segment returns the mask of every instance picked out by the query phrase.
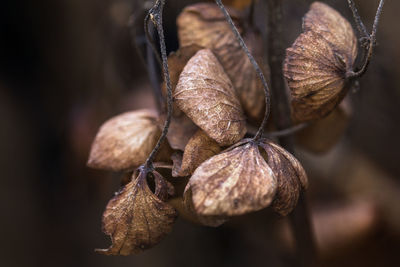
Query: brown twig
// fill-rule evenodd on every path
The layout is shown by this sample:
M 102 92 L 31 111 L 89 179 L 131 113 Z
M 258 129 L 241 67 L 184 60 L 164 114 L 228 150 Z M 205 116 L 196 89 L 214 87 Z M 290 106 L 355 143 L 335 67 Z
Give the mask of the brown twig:
M 244 50 L 253 66 L 256 72 L 260 78 L 264 88 L 265 94 L 265 98 L 266 108 L 264 118 L 256 134 L 253 139 L 258 140 L 262 136 L 265 127 L 268 120 L 270 108 L 270 94 L 268 85 L 264 76 L 259 66 L 249 51 L 244 41 L 233 22 L 229 14 L 223 4 L 221 0 L 215 0 L 216 4 L 219 6 L 231 28 L 231 29 L 243 50 Z
M 278 129 L 287 129 L 292 127 L 290 107 L 283 78 L 282 65 L 284 54 L 284 50 L 282 44 L 282 19 L 283 15 L 282 4 L 282 0 L 269 0 L 268 2 L 268 55 L 271 72 L 272 100 L 274 111 L 274 122 Z M 302 192 L 299 198 L 297 206 L 289 216 L 296 243 L 297 251 L 297 257 L 301 266 L 309 266 L 315 257 L 315 244 L 308 207 L 304 192 Z M 283 135 L 278 138 L 281 145 L 292 154 L 294 154 L 294 148 L 293 137 L 290 135 Z
M 378 6 L 374 21 L 374 22 L 371 34 L 369 35 L 368 36 L 369 45 L 368 45 L 366 54 L 361 67 L 358 71 L 350 71 L 346 76 L 347 79 L 355 79 L 359 78 L 363 75 L 364 75 L 367 70 L 373 54 L 373 48 L 375 47 L 377 30 L 381 14 L 383 9 L 384 1 L 385 0 L 380 0 L 379 6 Z M 354 2 L 352 6 L 351 4 L 350 7 L 353 11 L 352 7 L 354 4 Z M 357 20 L 360 17 L 358 16 Z M 349 3 L 350 5 L 350 0 Z
M 150 169 L 153 169 L 153 164 L 154 158 L 159 150 L 162 144 L 165 140 L 167 135 L 172 115 L 172 92 L 168 65 L 166 49 L 164 34 L 163 29 L 163 24 L 162 20 L 163 10 L 165 4 L 165 0 L 157 0 L 153 7 L 149 11 L 146 17 L 145 21 L 145 25 L 149 19 L 153 22 L 157 30 L 159 38 L 160 46 L 164 79 L 166 81 L 167 93 L 167 115 L 166 119 L 161 135 L 156 144 L 145 163 L 145 166 Z

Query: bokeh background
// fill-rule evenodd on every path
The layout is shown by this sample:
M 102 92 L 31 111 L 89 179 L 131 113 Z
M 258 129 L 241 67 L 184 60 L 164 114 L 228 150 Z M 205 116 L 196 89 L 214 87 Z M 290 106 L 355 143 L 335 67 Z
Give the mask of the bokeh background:
M 88 169 L 85 165 L 91 143 L 100 124 L 106 119 L 123 111 L 154 106 L 155 102 L 147 73 L 132 42 L 130 21 L 138 21 L 136 41 L 139 47 L 143 46 L 142 26 L 141 22 L 143 10 L 150 6 L 146 1 L 122 0 L 3 0 L 0 5 L 0 222 L 0 266 L 216 266 L 296 266 L 290 232 L 286 218 L 280 218 L 267 210 L 236 219 L 218 228 L 201 227 L 179 219 L 172 233 L 156 247 L 142 254 L 128 257 L 109 257 L 95 254 L 94 248 L 106 248 L 110 241 L 101 231 L 101 216 L 107 201 L 119 187 L 121 175 Z M 400 168 L 398 152 L 400 148 L 400 36 L 399 1 L 387 0 L 378 33 L 378 45 L 368 72 L 360 81 L 360 88 L 351 92 L 348 99 L 351 115 L 344 135 L 332 150 L 324 154 L 310 153 L 299 147 L 298 154 L 310 177 L 310 189 L 308 194 L 320 256 L 316 266 L 397 266 L 400 247 Z M 289 47 L 301 30 L 301 19 L 312 1 L 300 0 L 285 0 L 284 46 Z M 164 17 L 168 50 L 173 51 L 178 48 L 174 19 L 184 6 L 195 1 L 172 0 L 167 3 Z M 377 5 L 377 0 L 355 1 L 366 24 L 370 29 Z M 345 0 L 325 0 L 351 21 L 351 13 Z M 264 24 L 266 9 L 262 2 L 256 13 L 257 24 Z M 240 6 L 249 1 L 230 1 Z

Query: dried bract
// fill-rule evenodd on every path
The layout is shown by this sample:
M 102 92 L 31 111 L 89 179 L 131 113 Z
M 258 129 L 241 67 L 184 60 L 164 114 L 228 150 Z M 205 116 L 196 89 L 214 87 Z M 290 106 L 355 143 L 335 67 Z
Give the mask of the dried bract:
M 186 46 L 194 44 L 211 49 L 218 59 L 230 79 L 237 93 L 245 113 L 251 120 L 260 120 L 263 116 L 265 107 L 263 86 L 246 54 L 241 48 L 223 14 L 217 5 L 210 3 L 200 3 L 186 7 L 182 12 L 177 19 L 179 41 L 181 46 Z M 268 77 L 269 70 L 263 62 L 262 41 L 260 34 L 253 29 L 245 28 L 241 21 L 242 14 L 234 9 L 229 9 L 229 12 L 236 26 L 243 37 L 250 51 L 259 64 L 264 70 L 264 74 Z
M 250 212 L 259 210 L 268 206 L 274 198 L 277 187 L 277 181 L 273 171 L 264 160 L 255 144 L 248 143 L 226 151 L 211 158 L 201 164 L 194 172 L 185 190 L 185 195 L 191 189 L 193 205 L 196 212 L 201 215 L 222 216 L 231 216 L 244 214 Z
M 197 52 L 189 61 L 182 72 L 174 93 L 174 99 L 181 110 L 197 125 L 209 136 L 219 143 L 222 146 L 230 145 L 240 140 L 246 134 L 246 125 L 244 115 L 231 82 L 225 73 L 221 65 L 211 51 L 206 48 Z
M 297 159 L 283 148 L 270 141 L 264 139 L 260 143 L 260 147 L 265 150 L 264 158 L 268 165 L 273 171 L 277 179 L 278 187 L 276 196 L 272 204 L 273 209 L 280 214 L 285 216 L 293 210 L 297 203 L 301 189 L 307 187 L 307 177 L 303 168 Z
M 141 252 L 146 249 L 150 248 L 159 243 L 162 238 L 171 231 L 174 222 L 177 214 L 174 208 L 164 202 L 167 198 L 169 189 L 167 184 L 157 171 L 149 172 L 144 170 L 140 170 L 138 175 L 110 200 L 103 215 L 103 232 L 111 236 L 112 244 L 108 249 L 97 249 L 96 251 L 102 254 L 111 255 L 128 255 Z M 155 194 L 150 189 L 147 180 L 151 175 L 154 179 L 155 187 Z
M 203 162 L 209 158 L 217 154 L 221 151 L 221 147 L 211 138 L 206 135 L 205 132 L 199 129 L 192 137 L 189 141 L 185 148 L 183 156 L 182 163 L 179 173 L 179 176 L 187 176 L 191 175 L 196 168 Z
M 289 86 L 291 90 L 292 100 L 292 116 L 294 121 L 299 122 L 307 121 L 321 118 L 327 115 L 338 105 L 345 95 L 349 86 L 349 82 L 346 78 L 346 74 L 352 71 L 354 62 L 357 55 L 357 39 L 349 22 L 336 11 L 325 4 L 316 2 L 311 5 L 310 11 L 306 15 L 304 19 L 303 28 L 304 32 L 298 37 L 292 46 L 286 50 L 286 57 L 283 70 Z
M 88 162 L 88 166 L 93 168 L 106 169 L 117 171 L 133 169 L 145 162 L 146 159 L 155 145 L 161 133 L 157 124 L 157 117 L 155 113 L 149 110 L 139 110 L 121 114 L 110 119 L 103 124 L 98 132 L 92 145 Z

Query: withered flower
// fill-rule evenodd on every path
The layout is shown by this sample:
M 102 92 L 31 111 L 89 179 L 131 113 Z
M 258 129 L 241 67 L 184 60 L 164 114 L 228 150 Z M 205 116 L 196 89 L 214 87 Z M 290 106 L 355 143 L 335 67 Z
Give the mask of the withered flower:
M 112 240 L 112 245 L 107 249 L 97 249 L 96 251 L 102 254 L 111 255 L 128 255 L 141 252 L 146 249 L 150 248 L 159 243 L 164 236 L 170 232 L 177 215 L 175 209 L 165 202 L 170 193 L 170 188 L 162 176 L 156 171 L 149 171 L 142 168 L 138 171 L 138 176 L 134 175 L 132 181 L 130 182 L 110 200 L 103 215 L 103 232 L 110 236 Z M 148 179 L 154 179 L 155 188 L 153 193 L 148 184 Z
M 203 162 L 209 158 L 217 154 L 222 150 L 218 143 L 208 136 L 207 136 L 205 132 L 199 129 L 190 139 L 185 148 L 182 159 L 181 164 L 179 167 L 179 171 L 177 172 L 177 176 L 187 176 L 191 175 L 196 168 Z
M 222 146 L 231 145 L 240 140 L 246 134 L 246 125 L 244 115 L 231 82 L 218 61 L 211 51 L 207 49 L 202 49 L 195 54 L 187 63 L 181 74 L 173 96 L 179 108 L 197 125 L 209 136 L 216 141 Z
M 262 209 L 268 206 L 274 201 L 273 205 L 278 212 L 285 215 L 291 211 L 297 202 L 299 190 L 307 185 L 307 177 L 299 162 L 285 150 L 277 145 L 264 139 L 257 141 L 245 140 L 202 163 L 194 172 L 185 190 L 185 194 L 192 194 L 192 198 L 184 197 L 192 200 L 194 209 L 199 215 L 214 216 L 235 216 Z
M 92 145 L 88 162 L 88 167 L 118 171 L 125 170 L 131 170 L 144 163 L 157 141 L 161 133 L 157 123 L 157 117 L 155 113 L 150 110 L 138 110 L 121 114 L 110 119 L 101 126 Z M 162 159 L 169 158 L 169 148 L 165 144 L 159 154 Z
M 212 3 L 198 3 L 186 7 L 177 18 L 178 34 L 180 45 L 185 46 L 195 44 L 212 50 L 224 69 L 233 84 L 245 113 L 250 119 L 258 121 L 262 118 L 265 108 L 263 87 L 252 65 L 247 56 L 240 46 L 235 37 L 218 6 Z M 255 30 L 245 26 L 242 22 L 242 13 L 234 9 L 229 9 L 229 13 L 247 45 L 249 50 L 263 69 L 264 73 L 267 78 L 269 72 L 268 65 L 263 63 L 262 42 L 260 34 Z
M 295 122 L 300 122 L 322 118 L 331 112 L 340 102 L 347 92 L 349 85 L 346 74 L 352 71 L 357 54 L 357 39 L 349 22 L 336 11 L 327 5 L 319 2 L 314 2 L 309 11 L 304 17 L 303 28 L 304 32 L 298 37 L 292 46 L 286 50 L 286 57 L 283 70 L 289 86 L 291 90 L 292 100 L 292 116 Z

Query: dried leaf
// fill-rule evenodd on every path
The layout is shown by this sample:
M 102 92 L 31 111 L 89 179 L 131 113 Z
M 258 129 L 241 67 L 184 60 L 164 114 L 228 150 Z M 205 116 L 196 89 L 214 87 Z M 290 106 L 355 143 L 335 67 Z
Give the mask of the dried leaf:
M 307 188 L 307 177 L 303 168 L 297 159 L 283 148 L 265 139 L 260 142 L 260 146 L 266 153 L 264 157 L 268 165 L 273 171 L 278 183 L 277 193 L 272 204 L 274 210 L 284 216 L 291 212 L 293 210 L 297 203 L 302 187 Z
M 197 125 L 222 146 L 230 145 L 240 140 L 246 134 L 246 125 L 244 116 L 239 102 L 229 79 L 225 73 L 222 67 L 211 51 L 206 48 L 197 52 L 189 61 L 182 72 L 174 94 L 174 98 L 179 108 Z
M 264 97 L 264 91 L 260 80 L 247 56 L 241 48 L 223 14 L 217 5 L 210 3 L 200 3 L 186 7 L 178 17 L 177 20 L 179 41 L 181 46 L 186 46 L 192 44 L 196 44 L 203 47 L 211 49 L 223 67 L 228 76 L 231 80 L 236 91 L 245 113 L 252 120 L 260 120 L 263 116 L 265 108 Z M 243 37 L 250 51 L 256 60 L 263 69 L 266 77 L 269 77 L 269 72 L 268 65 L 263 63 L 262 40 L 260 34 L 252 29 L 244 28 L 241 21 L 242 13 L 230 8 L 229 12 L 236 26 Z
M 304 31 L 296 40 L 292 46 L 286 50 L 286 57 L 283 70 L 292 94 L 292 116 L 294 121 L 299 122 L 321 118 L 329 114 L 340 102 L 346 94 L 349 85 L 346 79 L 346 73 L 352 70 L 357 54 L 357 40 L 349 22 L 345 19 L 336 11 L 325 4 L 318 2 L 311 4 L 311 10 L 305 15 L 303 27 Z
M 209 158 L 217 154 L 221 151 L 221 147 L 211 138 L 206 135 L 205 132 L 199 129 L 192 137 L 189 141 L 185 148 L 184 154 L 183 155 L 182 164 L 179 172 L 179 176 L 187 176 L 191 175 L 196 168 L 203 162 Z
M 155 145 L 161 133 L 157 124 L 157 117 L 155 113 L 149 110 L 138 110 L 121 114 L 110 119 L 103 124 L 98 132 L 92 145 L 88 162 L 88 166 L 93 168 L 106 169 L 117 171 L 124 170 L 130 170 L 142 164 L 146 159 Z M 165 144 L 159 153 L 165 158 L 170 149 Z M 161 152 L 165 149 L 167 152 Z
M 231 216 L 244 214 L 250 212 L 259 210 L 268 206 L 273 199 L 277 188 L 277 182 L 272 170 L 267 164 L 259 152 L 257 145 L 252 143 L 248 143 L 226 151 L 211 158 L 201 164 L 195 171 L 190 179 L 185 191 L 185 195 L 191 189 L 193 205 L 196 212 L 201 215 L 222 216 Z
M 146 249 L 150 248 L 159 243 L 164 236 L 170 232 L 176 217 L 176 212 L 173 207 L 163 202 L 167 198 L 168 192 L 168 186 L 164 180 L 158 172 L 154 171 L 150 173 L 141 169 L 138 175 L 110 200 L 103 215 L 103 232 L 111 236 L 112 244 L 108 249 L 97 249 L 96 251 L 102 254 L 109 255 L 128 255 L 141 252 Z M 147 180 L 149 175 L 154 177 L 155 189 L 155 194 L 150 189 Z

